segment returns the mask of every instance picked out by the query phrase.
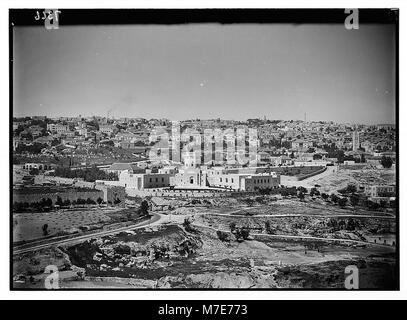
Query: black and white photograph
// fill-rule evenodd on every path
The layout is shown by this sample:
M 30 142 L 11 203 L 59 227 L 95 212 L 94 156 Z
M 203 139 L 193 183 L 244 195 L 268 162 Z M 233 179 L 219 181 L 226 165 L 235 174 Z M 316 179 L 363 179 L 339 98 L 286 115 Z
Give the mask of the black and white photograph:
M 9 133 L 10 163 L 10 291 L 80 290 L 327 290 L 381 290 L 395 291 L 400 289 L 399 224 L 398 9 L 95 9 L 9 9 L 10 123 Z

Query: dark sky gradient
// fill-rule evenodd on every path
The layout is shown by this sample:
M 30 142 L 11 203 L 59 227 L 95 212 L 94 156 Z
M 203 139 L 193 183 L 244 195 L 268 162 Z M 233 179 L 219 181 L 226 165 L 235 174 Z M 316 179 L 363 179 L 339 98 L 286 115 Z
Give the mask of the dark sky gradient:
M 332 120 L 337 122 L 368 123 L 394 123 L 395 114 L 395 38 L 394 27 L 389 25 L 361 25 L 359 30 L 347 31 L 342 24 L 321 25 L 261 24 L 222 25 L 214 24 L 193 24 L 169 26 L 110 26 L 62 27 L 58 30 L 47 30 L 42 27 L 15 27 L 13 35 L 14 47 L 14 115 L 82 116 L 97 115 L 106 116 L 107 112 L 116 117 L 168 118 L 175 120 L 202 118 L 246 119 L 266 116 L 270 119 L 303 119 L 306 111 L 308 120 Z

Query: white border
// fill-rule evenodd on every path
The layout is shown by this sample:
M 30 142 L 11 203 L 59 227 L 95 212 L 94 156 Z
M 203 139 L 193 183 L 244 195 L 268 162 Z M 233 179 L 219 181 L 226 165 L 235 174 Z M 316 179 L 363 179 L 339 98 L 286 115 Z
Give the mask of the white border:
M 2 46 L 0 62 L 1 78 L 0 95 L 2 99 L 1 112 L 1 141 L 0 150 L 1 172 L 0 177 L 1 183 L 0 202 L 2 207 L 0 229 L 1 238 L 0 245 L 0 299 L 130 299 L 151 300 L 186 299 L 241 299 L 245 300 L 264 299 L 407 299 L 407 278 L 405 274 L 407 253 L 406 248 L 406 234 L 407 228 L 403 214 L 406 207 L 406 198 L 401 197 L 400 202 L 400 261 L 401 265 L 400 292 L 327 291 L 158 291 L 71 291 L 60 292 L 56 291 L 26 292 L 9 291 L 9 182 L 9 173 L 8 122 L 9 110 L 8 37 L 8 8 L 15 8 L 400 8 L 400 17 L 407 8 L 406 0 L 374 1 L 370 0 L 348 1 L 300 1 L 279 0 L 271 2 L 255 0 L 237 1 L 207 1 L 179 0 L 165 1 L 141 0 L 136 3 L 124 0 L 106 1 L 84 1 L 72 0 L 40 1 L 2 0 L 0 4 L 0 18 L 1 24 L 0 37 Z M 401 19 L 399 37 L 400 102 L 399 107 L 399 124 L 407 120 L 406 113 L 403 107 L 403 92 L 406 92 L 406 67 L 405 58 L 407 54 L 405 36 L 406 26 Z M 403 137 L 406 137 L 406 126 L 400 125 L 399 131 L 400 139 L 400 163 L 404 163 L 406 151 Z M 401 168 L 400 173 L 400 195 L 406 194 L 405 180 L 406 176 Z

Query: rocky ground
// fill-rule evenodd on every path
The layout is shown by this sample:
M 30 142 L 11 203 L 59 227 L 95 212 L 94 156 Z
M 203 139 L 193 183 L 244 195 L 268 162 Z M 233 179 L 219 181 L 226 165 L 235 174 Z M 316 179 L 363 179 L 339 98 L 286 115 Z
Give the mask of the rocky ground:
M 138 230 L 91 240 L 72 246 L 52 249 L 14 257 L 14 287 L 19 288 L 43 288 L 45 276 L 44 271 L 49 264 L 57 266 L 60 278 L 60 287 L 66 288 L 227 288 L 342 288 L 344 280 L 344 268 L 350 264 L 357 264 L 361 269 L 361 287 L 370 288 L 389 288 L 395 286 L 395 260 L 394 247 L 369 247 L 362 248 L 325 244 L 314 246 L 312 242 L 275 240 L 248 240 L 239 242 L 231 235 L 224 241 L 220 240 L 216 231 L 204 227 L 194 226 L 186 231 L 181 225 L 165 225 L 156 230 Z

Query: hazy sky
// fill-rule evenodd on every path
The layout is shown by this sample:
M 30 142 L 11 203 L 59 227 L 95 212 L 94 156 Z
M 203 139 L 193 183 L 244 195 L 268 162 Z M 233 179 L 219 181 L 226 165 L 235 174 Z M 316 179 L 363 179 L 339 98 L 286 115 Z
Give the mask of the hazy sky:
M 116 117 L 168 118 L 172 119 L 207 118 L 242 119 L 264 117 L 271 119 L 303 119 L 306 111 L 308 120 L 331 120 L 339 122 L 382 123 L 395 122 L 395 37 L 393 25 L 361 25 L 359 30 L 347 31 L 342 24 L 319 25 L 263 24 L 220 25 L 216 24 L 191 24 L 187 25 L 105 26 L 62 26 L 57 30 L 47 30 L 43 27 L 15 27 L 13 35 L 14 49 L 14 115 L 82 116 L 97 115 L 106 116 L 107 112 Z

